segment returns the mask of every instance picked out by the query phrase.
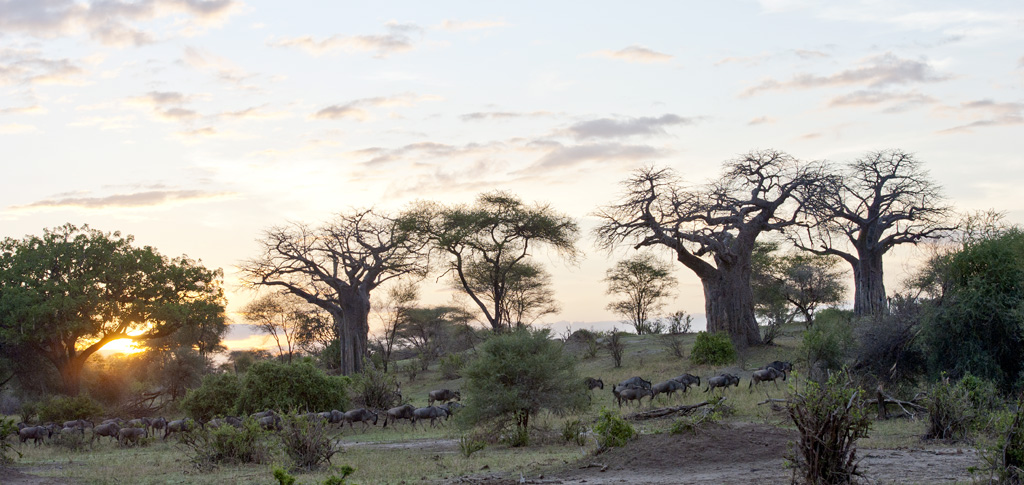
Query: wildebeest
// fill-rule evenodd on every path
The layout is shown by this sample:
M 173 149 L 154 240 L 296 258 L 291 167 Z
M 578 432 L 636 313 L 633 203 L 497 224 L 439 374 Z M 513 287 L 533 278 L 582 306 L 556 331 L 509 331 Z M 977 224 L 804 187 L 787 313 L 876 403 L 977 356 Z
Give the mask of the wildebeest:
M 78 420 L 64 421 L 62 428 L 76 428 L 83 429 L 87 427 L 92 428 L 93 426 L 93 422 L 88 420 L 82 419 L 76 419 Z
M 778 386 L 776 379 L 781 377 L 784 382 L 786 379 L 786 374 L 784 371 L 771 367 L 766 367 L 766 368 L 754 371 L 752 374 L 750 384 L 748 384 L 748 389 L 752 389 L 752 386 L 761 382 L 767 381 L 771 381 Z
M 257 422 L 263 429 L 270 430 L 275 430 L 279 431 L 283 428 L 282 419 L 279 415 L 275 414 L 271 414 L 258 418 Z
M 142 438 L 146 438 L 148 434 L 146 429 L 141 427 L 125 427 L 118 430 L 118 441 L 121 446 L 125 446 L 130 443 L 133 444 L 139 444 Z
M 20 443 L 24 444 L 27 440 L 32 439 L 35 445 L 39 445 L 48 438 L 52 437 L 53 432 L 52 429 L 45 426 L 26 426 L 19 430 L 18 432 Z
M 639 388 L 632 388 L 622 389 L 616 396 L 620 408 L 623 401 L 627 402 L 633 400 L 638 400 L 638 405 L 642 405 L 642 398 L 645 396 L 651 396 L 651 400 L 653 400 L 653 391 L 649 388 Z
M 465 406 L 458 402 L 449 402 L 439 406 L 446 410 L 449 417 L 453 415 Z
M 129 427 L 149 429 L 152 425 L 152 419 L 147 417 L 146 417 L 129 420 L 126 425 Z
M 701 382 L 700 377 L 687 373 L 685 373 L 672 379 L 683 384 L 688 388 L 695 385 L 700 388 Z
M 435 406 L 429 406 L 422 408 L 416 408 L 413 412 L 413 416 L 411 420 L 414 426 L 417 420 L 426 419 L 430 419 L 431 427 L 434 427 L 438 418 L 447 417 L 448 415 L 448 410 L 444 408 Z
M 730 386 L 734 386 L 738 387 L 740 380 L 739 376 L 724 373 L 707 379 L 708 385 L 704 392 L 708 392 L 713 389 L 719 387 L 724 388 Z
M 416 408 L 411 404 L 406 404 L 388 409 L 386 413 L 385 422 L 383 426 L 386 428 L 389 422 L 394 422 L 401 418 L 413 422 L 414 417 L 413 413 Z
M 676 391 L 680 391 L 686 392 L 687 386 L 681 382 L 671 379 L 666 381 L 658 383 L 652 386 L 652 391 L 651 402 L 659 394 L 666 394 L 671 397 Z
M 196 429 L 196 422 L 188 417 L 184 419 L 171 421 L 166 424 L 165 431 L 162 439 L 165 439 L 173 433 L 190 431 Z
M 377 413 L 371 411 L 365 408 L 358 408 L 360 409 L 351 410 L 344 413 L 344 422 L 349 424 L 350 428 L 353 428 L 353 422 L 362 422 L 365 430 L 370 426 L 369 422 L 372 421 L 373 426 L 377 425 L 378 417 Z
M 453 400 L 461 400 L 461 395 L 459 390 L 454 391 L 447 389 L 442 389 L 438 390 L 433 390 L 428 392 L 428 406 L 433 406 L 435 401 L 438 401 L 442 403 Z
M 276 412 L 270 409 L 267 409 L 267 410 L 259 412 L 254 413 L 250 415 L 253 418 L 257 420 L 268 416 L 272 416 L 276 415 Z
M 774 361 L 761 368 L 762 369 L 773 368 L 777 370 L 781 371 L 785 373 L 791 372 L 793 368 L 791 362 L 785 361 Z
M 102 436 L 106 436 L 112 438 L 112 440 L 116 440 L 120 426 L 115 422 L 107 422 L 94 427 L 92 442 Z
M 167 420 L 163 417 L 159 417 L 151 420 L 151 426 L 153 430 L 154 436 L 158 430 L 165 430 L 167 424 Z
M 652 383 L 638 376 L 634 376 L 619 383 L 616 387 L 620 389 L 635 388 L 642 388 L 650 390 L 652 387 Z
M 587 386 L 588 390 L 592 390 L 596 388 L 603 390 L 604 386 L 602 379 L 587 377 L 585 380 L 585 385 Z

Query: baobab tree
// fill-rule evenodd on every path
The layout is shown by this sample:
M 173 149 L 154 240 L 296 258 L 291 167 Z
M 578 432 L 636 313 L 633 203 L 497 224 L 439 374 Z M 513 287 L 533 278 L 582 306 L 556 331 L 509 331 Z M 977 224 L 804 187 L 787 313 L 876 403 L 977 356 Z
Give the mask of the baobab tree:
M 368 325 L 371 292 L 386 281 L 406 275 L 424 273 L 424 264 L 418 253 L 421 247 L 410 233 L 401 230 L 396 220 L 370 210 L 358 210 L 340 214 L 331 222 L 315 228 L 299 223 L 269 229 L 258 242 L 263 247 L 260 255 L 239 265 L 244 278 L 250 285 L 279 288 L 329 312 L 334 320 L 340 341 L 342 375 L 350 375 L 361 371 L 363 358 L 367 353 Z
M 796 223 L 803 202 L 810 199 L 823 173 L 819 164 L 802 163 L 785 153 L 768 150 L 751 152 L 726 163 L 720 180 L 690 189 L 683 187 L 671 168 L 641 168 L 624 182 L 625 192 L 619 201 L 598 211 L 595 215 L 604 221 L 594 230 L 599 246 L 609 250 L 627 242 L 635 248 L 662 246 L 673 251 L 676 259 L 699 277 L 703 285 L 708 328 L 710 332 L 726 331 L 738 347 L 762 343 L 755 316 L 753 296 L 750 282 L 752 254 L 757 237 L 765 232 L 782 230 Z
M 951 229 L 946 223 L 949 212 L 939 186 L 932 182 L 914 155 L 898 150 L 884 150 L 870 153 L 848 164 L 843 172 L 830 177 L 830 189 L 822 191 L 808 208 L 810 216 L 801 230 L 793 232 L 794 245 L 817 254 L 838 256 L 852 266 L 855 284 L 854 312 L 858 315 L 884 314 L 887 308 L 883 268 L 883 255 L 899 244 L 916 244 L 927 239 L 940 237 Z

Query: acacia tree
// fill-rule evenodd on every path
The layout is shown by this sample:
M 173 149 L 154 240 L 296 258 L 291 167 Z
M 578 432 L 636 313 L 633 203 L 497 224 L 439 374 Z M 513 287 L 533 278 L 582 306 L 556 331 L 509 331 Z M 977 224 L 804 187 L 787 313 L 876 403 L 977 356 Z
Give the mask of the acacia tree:
M 389 363 L 399 337 L 399 331 L 402 325 L 408 318 L 408 314 L 418 299 L 418 290 L 416 285 L 413 281 L 405 280 L 389 287 L 386 296 L 377 306 L 376 314 L 382 326 L 381 335 L 375 339 L 376 351 L 380 353 L 384 372 L 388 371 Z
M 663 308 L 665 299 L 671 296 L 673 288 L 677 287 L 677 281 L 671 273 L 671 266 L 659 260 L 649 253 L 641 253 L 625 260 L 619 261 L 614 267 L 607 270 L 605 280 L 608 286 L 607 293 L 613 295 L 622 295 L 624 299 L 607 304 L 608 309 L 625 318 L 625 323 L 631 324 L 639 335 L 652 332 L 651 314 Z
M 270 293 L 254 299 L 244 306 L 241 312 L 244 319 L 254 325 L 258 331 L 271 336 L 279 351 L 278 355 L 286 358 L 288 363 L 292 363 L 292 358 L 298 346 L 299 336 L 308 304 L 289 293 Z
M 408 308 L 401 324 L 398 329 L 398 337 L 403 343 L 416 350 L 420 358 L 420 363 L 424 371 L 444 350 L 446 342 L 453 338 L 456 333 L 455 328 L 460 325 L 465 326 L 472 320 L 472 316 L 461 308 L 449 306 L 433 306 L 429 307 Z
M 536 246 L 546 246 L 568 261 L 575 261 L 578 254 L 575 244 L 578 237 L 578 226 L 571 218 L 557 213 L 547 205 L 526 205 L 519 198 L 504 192 L 496 191 L 479 195 L 475 205 L 446 207 L 431 203 L 424 203 L 408 214 L 404 226 L 428 238 L 432 253 L 442 254 L 446 260 L 445 272 L 453 274 L 456 282 L 479 308 L 494 332 L 501 332 L 510 327 L 510 299 L 515 293 L 514 285 L 526 274 L 526 267 L 533 265 L 530 252 Z
M 250 285 L 280 288 L 324 309 L 332 316 L 340 342 L 341 374 L 348 375 L 360 372 L 363 366 L 363 357 L 367 355 L 368 317 L 371 308 L 370 295 L 373 290 L 386 281 L 406 275 L 421 273 L 424 269 L 422 260 L 417 254 L 420 247 L 408 232 L 401 230 L 396 220 L 368 209 L 339 214 L 333 221 L 316 228 L 300 223 L 269 229 L 258 242 L 262 248 L 260 255 L 241 264 L 240 268 L 244 278 Z
M 90 356 L 113 340 L 127 339 L 137 342 L 155 341 L 193 330 L 205 337 L 201 343 L 215 349 L 226 327 L 221 269 L 211 270 L 184 256 L 171 259 L 161 255 L 151 247 L 133 247 L 134 237 L 67 224 L 53 229 L 45 229 L 42 236 L 27 236 L 21 240 L 7 238 L 0 242 L 0 340 L 42 354 L 61 374 L 64 393 L 78 395 L 82 369 Z
M 766 316 L 776 314 L 781 306 L 782 313 L 789 315 L 789 320 L 800 314 L 808 328 L 813 324 L 814 312 L 823 305 L 836 304 L 842 300 L 845 290 L 842 281 L 843 271 L 837 268 L 839 261 L 835 256 L 816 255 L 812 253 L 775 254 L 779 247 L 777 243 L 756 243 L 755 249 L 752 280 L 755 296 L 755 308 L 758 313 Z
M 559 307 L 553 296 L 551 289 L 551 276 L 544 268 L 529 260 L 525 260 L 509 269 L 505 286 L 505 303 L 502 308 L 504 312 L 502 319 L 509 328 L 518 328 L 532 324 L 542 317 L 559 311 Z M 474 291 L 483 296 L 486 301 L 493 303 L 491 278 L 494 269 L 486 263 L 477 263 L 469 266 L 466 276 Z M 456 289 L 462 289 L 460 284 Z
M 952 228 L 945 225 L 949 210 L 938 186 L 930 180 L 914 155 L 898 150 L 884 150 L 870 153 L 847 165 L 844 172 L 830 178 L 832 182 L 808 208 L 812 209 L 804 230 L 795 232 L 793 238 L 796 246 L 816 254 L 838 256 L 850 264 L 853 270 L 855 286 L 854 311 L 857 315 L 883 314 L 887 310 L 883 273 L 883 255 L 899 244 L 916 244 L 926 239 L 939 237 Z
M 619 202 L 599 210 L 596 215 L 604 222 L 594 230 L 599 246 L 610 250 L 623 243 L 630 243 L 636 248 L 663 246 L 673 251 L 677 260 L 700 277 L 704 290 L 706 315 L 710 332 L 727 332 L 738 347 L 762 343 L 755 316 L 751 286 L 751 258 L 756 238 L 763 233 L 782 230 L 795 223 L 802 202 L 808 200 L 822 176 L 819 165 L 802 163 L 785 153 L 774 151 L 755 151 L 726 163 L 724 173 L 718 181 L 690 189 L 683 188 L 671 169 L 642 168 L 624 183 L 626 191 Z

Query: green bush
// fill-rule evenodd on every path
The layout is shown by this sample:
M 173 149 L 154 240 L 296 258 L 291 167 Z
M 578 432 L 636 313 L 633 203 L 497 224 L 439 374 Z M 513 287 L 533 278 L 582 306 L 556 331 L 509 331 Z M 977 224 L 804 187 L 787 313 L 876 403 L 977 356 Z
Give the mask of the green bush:
M 634 428 L 620 416 L 607 409 L 602 408 L 598 420 L 594 426 L 594 430 L 601 450 L 607 449 L 611 447 L 619 447 L 623 446 L 632 438 L 637 434 Z
M 91 420 L 103 414 L 103 408 L 98 402 L 85 395 L 80 395 L 76 396 L 55 396 L 44 402 L 39 406 L 38 411 L 39 420 L 44 423 L 49 422 L 61 423 L 65 421 L 79 419 Z
M 208 469 L 220 464 L 267 463 L 272 460 L 274 450 L 269 439 L 270 434 L 251 418 L 246 418 L 241 429 L 230 426 L 222 426 L 215 428 L 203 428 L 181 434 L 181 441 L 187 455 L 195 466 L 200 470 Z
M 461 354 L 449 354 L 449 355 L 441 357 L 439 364 L 439 369 L 443 378 L 449 380 L 457 379 L 461 377 L 461 371 L 465 365 L 465 360 Z
M 692 363 L 700 365 L 722 365 L 734 362 L 738 355 L 728 334 L 721 332 L 713 334 L 701 331 L 697 335 L 690 357 Z
M 180 408 L 188 416 L 199 421 L 208 421 L 217 416 L 226 416 L 232 414 L 236 411 L 242 391 L 242 387 L 237 375 L 230 373 L 209 374 L 203 378 L 202 383 L 199 387 L 188 391 L 180 404 Z
M 12 452 L 20 458 L 21 454 L 16 448 L 14 444 L 5 439 L 0 439 L 0 466 L 8 465 L 14 462 L 14 457 L 8 454 Z M 0 419 L 0 436 L 5 437 L 12 434 L 16 434 L 18 430 L 13 420 L 5 419 Z
M 927 403 L 929 418 L 929 428 L 925 436 L 929 439 L 937 439 L 949 441 L 958 441 L 966 438 L 970 431 L 983 415 L 984 411 L 976 407 L 971 397 L 971 389 L 976 387 L 975 379 L 960 380 L 952 382 L 947 378 L 941 380 L 932 386 Z
M 288 414 L 284 420 L 284 427 L 280 434 L 281 441 L 285 452 L 292 461 L 293 467 L 310 470 L 330 462 L 331 457 L 339 451 L 334 440 L 329 436 L 330 424 L 321 420 L 310 420 L 294 414 Z
M 266 361 L 254 364 L 245 375 L 237 408 L 238 413 L 247 414 L 268 409 L 304 411 L 318 411 L 334 409 L 345 409 L 349 406 L 348 389 L 351 382 L 348 377 L 336 376 L 328 376 L 309 362 L 286 364 Z
M 579 419 L 572 419 L 564 422 L 562 430 L 562 437 L 565 442 L 575 442 L 577 445 L 582 446 L 586 444 L 586 434 L 588 430 L 587 426 Z
M 811 329 L 805 331 L 803 335 L 802 348 L 806 355 L 809 363 L 813 366 L 821 366 L 825 370 L 838 370 L 842 368 L 847 354 L 855 343 L 852 324 L 843 312 L 822 312 L 815 318 L 815 322 Z

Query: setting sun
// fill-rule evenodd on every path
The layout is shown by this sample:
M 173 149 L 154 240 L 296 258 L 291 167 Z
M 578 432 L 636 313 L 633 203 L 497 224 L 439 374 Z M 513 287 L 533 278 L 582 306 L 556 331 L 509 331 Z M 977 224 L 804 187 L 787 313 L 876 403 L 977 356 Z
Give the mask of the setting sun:
M 109 342 L 99 352 L 106 355 L 122 353 L 123 354 L 133 354 L 145 351 L 145 349 L 139 346 L 133 341 L 129 339 L 120 339 Z

